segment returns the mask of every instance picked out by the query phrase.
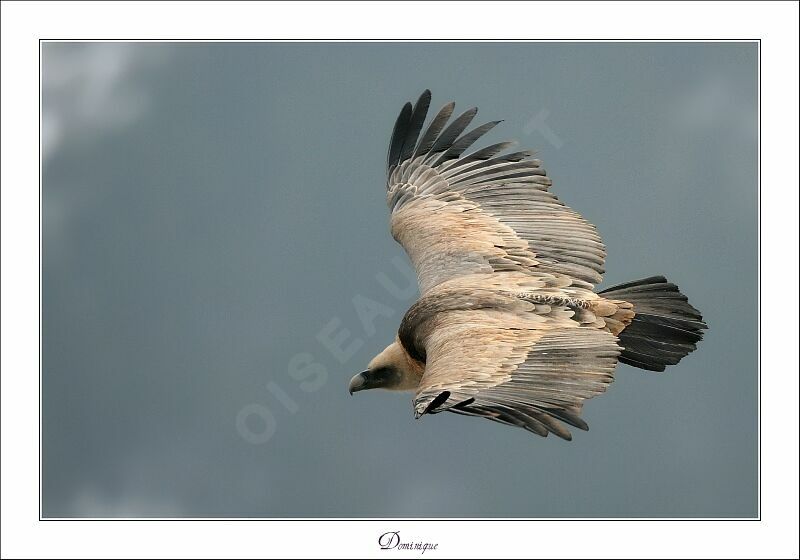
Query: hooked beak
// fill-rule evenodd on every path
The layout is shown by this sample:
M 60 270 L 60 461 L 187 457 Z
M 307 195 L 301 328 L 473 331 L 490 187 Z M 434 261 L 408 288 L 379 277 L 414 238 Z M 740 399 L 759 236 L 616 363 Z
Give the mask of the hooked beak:
M 352 377 L 350 381 L 348 389 L 351 395 L 355 392 L 357 392 L 365 388 L 367 381 L 366 375 L 369 371 L 367 370 Z

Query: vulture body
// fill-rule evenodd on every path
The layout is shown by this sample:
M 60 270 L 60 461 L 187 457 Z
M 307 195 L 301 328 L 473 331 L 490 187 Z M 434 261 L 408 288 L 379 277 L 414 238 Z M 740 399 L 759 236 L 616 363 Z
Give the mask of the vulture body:
M 504 153 L 513 143 L 500 142 L 464 155 L 474 142 L 500 122 L 490 122 L 465 132 L 478 110 L 472 107 L 450 122 L 455 103 L 447 103 L 423 129 L 432 96 L 427 89 L 415 104 L 406 103 L 396 122 L 389 146 L 387 192 L 392 236 L 404 247 L 417 273 L 421 296 L 403 317 L 396 340 L 370 362 L 368 369 L 352 378 L 349 392 L 378 388 L 415 391 L 413 404 L 416 417 L 445 411 L 486 418 L 546 436 L 551 432 L 569 441 L 567 425 L 586 430 L 589 426 L 580 418 L 583 402 L 607 389 L 618 361 L 648 370 L 662 371 L 694 350 L 707 324 L 676 286 L 658 275 L 595 292 L 593 287 L 601 282 L 606 250 L 594 226 L 548 191 L 552 183 L 531 151 Z

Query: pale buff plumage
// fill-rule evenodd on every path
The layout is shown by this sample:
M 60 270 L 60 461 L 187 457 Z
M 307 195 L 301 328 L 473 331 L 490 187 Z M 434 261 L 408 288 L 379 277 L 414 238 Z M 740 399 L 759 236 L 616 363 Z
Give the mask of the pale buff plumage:
M 410 391 L 414 390 L 418 387 L 424 371 L 424 364 L 412 359 L 403 348 L 398 338 L 370 361 L 368 365 L 368 370 L 375 370 L 380 368 L 389 367 L 396 368 L 400 375 L 400 381 L 387 388 L 392 390 L 405 391 Z
M 455 104 L 446 104 L 421 133 L 431 96 L 426 91 L 414 107 L 407 103 L 397 120 L 389 152 L 387 191 L 392 235 L 405 249 L 418 275 L 421 297 L 405 315 L 396 340 L 370 362 L 368 370 L 351 379 L 350 392 L 372 388 L 414 391 L 415 416 L 446 411 L 484 417 L 546 436 L 550 431 L 568 440 L 572 437 L 563 424 L 588 429 L 580 416 L 583 402 L 608 388 L 618 359 L 642 368 L 660 370 L 691 352 L 705 327 L 701 317 L 672 284 L 658 276 L 596 293 L 593 286 L 602 280 L 605 248 L 595 228 L 548 191 L 551 181 L 529 151 L 498 155 L 511 144 L 504 142 L 464 155 L 465 149 L 498 122 L 488 123 L 464 134 L 477 109 L 468 110 L 445 127 Z

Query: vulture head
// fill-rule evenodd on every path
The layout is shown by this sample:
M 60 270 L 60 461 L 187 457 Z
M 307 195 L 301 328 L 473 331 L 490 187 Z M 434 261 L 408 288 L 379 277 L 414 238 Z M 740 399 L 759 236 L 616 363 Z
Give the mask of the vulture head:
M 411 359 L 398 341 L 395 341 L 370 361 L 366 370 L 356 375 L 350 380 L 349 387 L 350 394 L 363 390 L 379 388 L 400 391 L 417 389 L 423 368 Z

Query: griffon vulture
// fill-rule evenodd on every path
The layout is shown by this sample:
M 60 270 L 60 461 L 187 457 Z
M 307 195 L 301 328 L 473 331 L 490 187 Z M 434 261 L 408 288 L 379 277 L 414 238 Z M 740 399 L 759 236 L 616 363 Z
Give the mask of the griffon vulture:
M 448 103 L 423 128 L 432 95 L 426 89 L 415 105 L 406 103 L 396 121 L 389 146 L 387 193 L 392 237 L 403 246 L 416 270 L 421 296 L 404 315 L 395 341 L 370 362 L 367 370 L 351 378 L 349 393 L 376 388 L 414 392 L 413 407 L 416 418 L 445 411 L 485 418 L 547 436 L 549 431 L 566 440 L 572 437 L 565 424 L 587 431 L 588 427 L 581 415 L 583 401 L 605 391 L 612 381 L 617 361 L 647 370 L 662 371 L 692 352 L 706 327 L 701 316 L 676 286 L 658 275 L 594 292 L 594 286 L 601 282 L 606 251 L 597 229 L 550 192 L 551 181 L 531 150 L 504 153 L 513 143 L 501 142 L 465 154 L 471 145 L 500 121 L 489 122 L 465 132 L 478 111 L 473 107 L 449 122 L 455 103 Z

